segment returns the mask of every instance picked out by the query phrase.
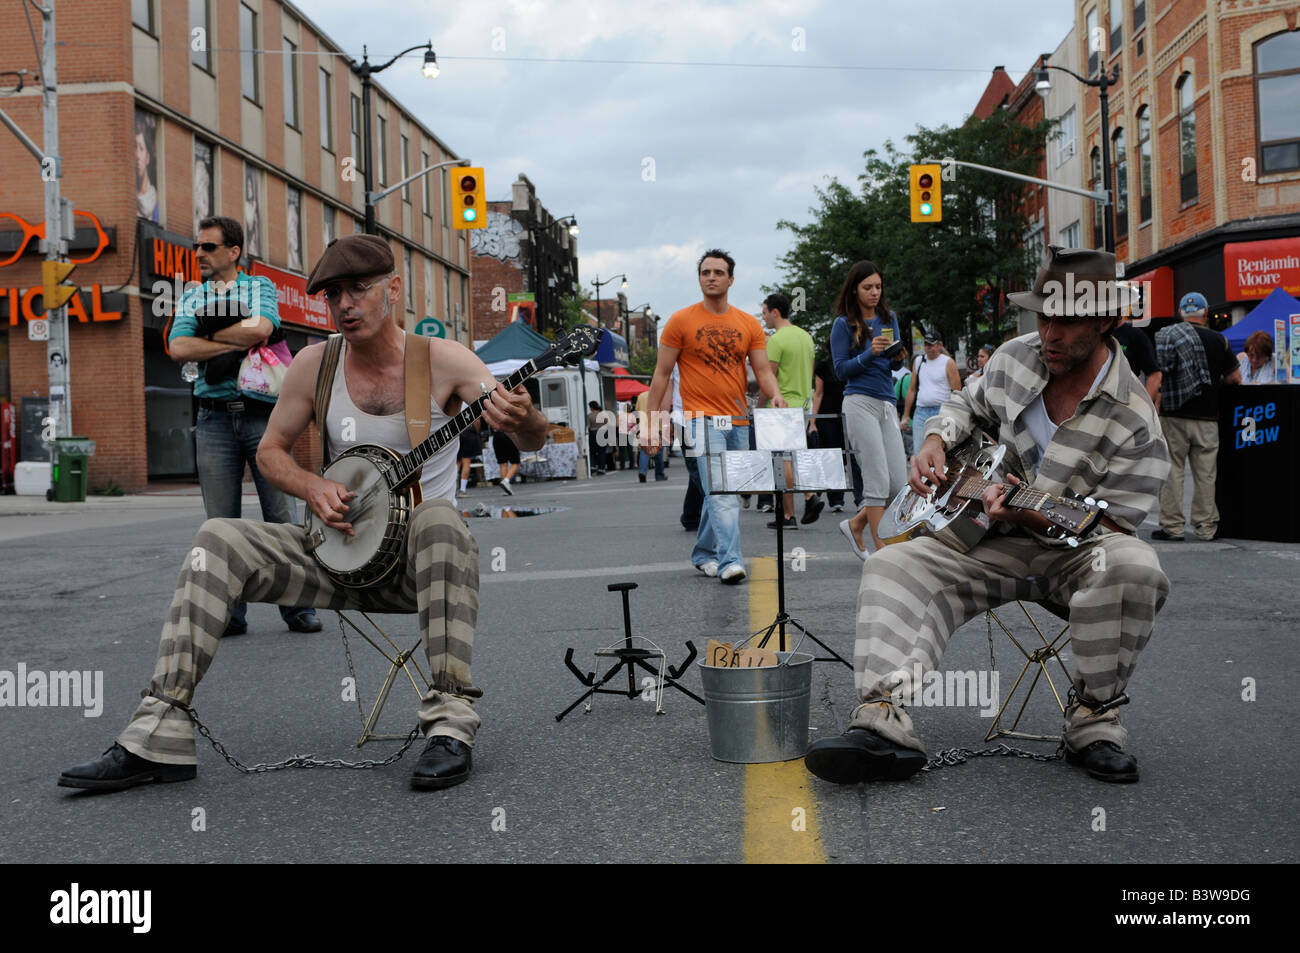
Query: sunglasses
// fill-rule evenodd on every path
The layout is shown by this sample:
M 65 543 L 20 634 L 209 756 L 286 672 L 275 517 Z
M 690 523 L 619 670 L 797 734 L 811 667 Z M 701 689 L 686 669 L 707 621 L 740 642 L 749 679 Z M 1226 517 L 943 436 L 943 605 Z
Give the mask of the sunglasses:
M 349 294 L 353 300 L 357 300 L 364 296 L 371 289 L 392 275 L 383 275 L 368 282 L 352 281 L 333 284 L 323 289 L 321 293 L 327 302 L 332 304 L 338 303 L 345 292 Z
M 193 250 L 197 251 L 201 250 L 207 253 L 211 253 L 220 247 L 235 247 L 228 243 L 206 242 L 193 242 Z

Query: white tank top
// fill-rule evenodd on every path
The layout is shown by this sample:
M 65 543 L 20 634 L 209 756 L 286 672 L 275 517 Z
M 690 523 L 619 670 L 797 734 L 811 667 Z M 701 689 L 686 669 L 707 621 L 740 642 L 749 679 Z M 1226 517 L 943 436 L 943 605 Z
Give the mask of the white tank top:
M 345 367 L 348 344 L 344 340 L 333 382 L 327 421 L 330 448 L 334 456 L 360 444 L 378 444 L 403 455 L 412 450 L 404 412 L 383 416 L 370 415 L 360 410 L 351 399 L 346 386 Z M 423 500 L 442 498 L 454 502 L 457 441 L 453 440 L 424 464 L 420 482 Z M 430 396 L 430 433 L 434 432 L 451 420 Z M 351 416 L 356 431 L 348 435 L 353 439 L 344 439 L 343 421 Z
M 918 391 L 916 401 L 917 407 L 932 407 L 941 405 L 951 394 L 951 388 L 946 373 L 947 363 L 952 359 L 942 353 L 936 360 L 918 359 Z

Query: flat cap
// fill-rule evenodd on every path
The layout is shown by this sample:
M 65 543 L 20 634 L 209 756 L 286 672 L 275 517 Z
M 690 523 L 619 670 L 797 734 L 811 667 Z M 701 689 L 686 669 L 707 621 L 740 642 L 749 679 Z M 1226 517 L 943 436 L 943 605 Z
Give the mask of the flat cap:
M 394 258 L 387 242 L 379 236 L 366 234 L 354 234 L 336 239 L 330 242 L 307 280 L 306 292 L 314 295 L 326 285 L 339 279 L 356 278 L 389 273 L 394 270 Z

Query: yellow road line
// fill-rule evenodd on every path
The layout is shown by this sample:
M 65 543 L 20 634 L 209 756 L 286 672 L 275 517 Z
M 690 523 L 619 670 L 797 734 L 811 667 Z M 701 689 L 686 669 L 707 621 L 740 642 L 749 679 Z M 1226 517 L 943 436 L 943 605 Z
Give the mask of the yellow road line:
M 745 784 L 745 813 L 744 858 L 746 863 L 826 863 L 826 858 L 821 846 L 815 801 L 809 775 L 801 758 L 787 762 L 747 765 Z M 750 631 L 769 625 L 778 614 L 778 597 L 776 584 L 777 566 L 774 557 L 760 557 L 752 560 L 749 581 Z M 768 648 L 777 648 L 779 635 L 775 635 Z

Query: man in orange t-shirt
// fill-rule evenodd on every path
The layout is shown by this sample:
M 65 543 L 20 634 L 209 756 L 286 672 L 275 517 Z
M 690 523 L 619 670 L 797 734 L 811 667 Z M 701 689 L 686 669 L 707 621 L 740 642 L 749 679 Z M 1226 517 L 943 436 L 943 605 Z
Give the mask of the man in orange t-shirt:
M 703 301 L 672 314 L 661 336 L 657 364 L 648 401 L 650 407 L 662 407 L 674 366 L 679 367 L 679 390 L 687 426 L 685 441 L 688 458 L 704 453 L 706 427 L 710 453 L 748 449 L 745 360 L 749 360 L 760 388 L 776 408 L 786 406 L 766 354 L 766 339 L 756 317 L 728 305 L 728 292 L 734 281 L 734 260 L 724 250 L 706 250 L 697 267 Z M 708 462 L 696 468 L 705 500 L 691 561 L 697 570 L 726 584 L 737 584 L 746 577 L 740 548 L 739 503 L 735 495 L 710 495 Z M 646 449 L 651 456 L 658 449 L 657 442 Z

